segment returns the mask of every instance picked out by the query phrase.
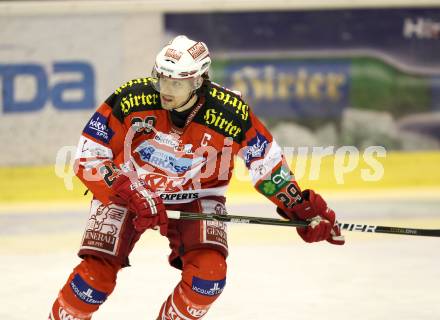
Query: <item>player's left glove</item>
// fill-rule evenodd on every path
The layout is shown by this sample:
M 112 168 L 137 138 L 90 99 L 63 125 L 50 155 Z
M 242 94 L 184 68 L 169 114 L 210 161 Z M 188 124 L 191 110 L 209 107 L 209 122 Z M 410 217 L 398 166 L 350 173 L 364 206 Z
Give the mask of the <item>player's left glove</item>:
M 342 245 L 345 243 L 345 239 L 341 234 L 340 229 L 336 221 L 336 216 L 334 211 L 328 207 L 323 198 L 312 190 L 305 190 L 302 192 L 303 202 L 297 204 L 287 212 L 278 207 L 277 212 L 281 215 L 289 218 L 293 220 L 302 220 L 310 222 L 307 227 L 298 227 L 297 231 L 303 240 L 309 243 L 326 240 L 331 244 Z

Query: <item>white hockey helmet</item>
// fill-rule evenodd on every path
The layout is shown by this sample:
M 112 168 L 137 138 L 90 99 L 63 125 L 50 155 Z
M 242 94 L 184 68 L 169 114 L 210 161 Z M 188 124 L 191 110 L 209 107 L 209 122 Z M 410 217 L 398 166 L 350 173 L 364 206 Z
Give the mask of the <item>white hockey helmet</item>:
M 211 62 L 209 51 L 205 43 L 192 40 L 183 35 L 179 35 L 172 40 L 160 51 L 156 57 L 155 63 L 152 74 L 153 78 L 161 78 L 184 79 L 193 80 L 193 90 L 199 89 L 203 82 L 202 74 L 203 76 L 209 69 Z

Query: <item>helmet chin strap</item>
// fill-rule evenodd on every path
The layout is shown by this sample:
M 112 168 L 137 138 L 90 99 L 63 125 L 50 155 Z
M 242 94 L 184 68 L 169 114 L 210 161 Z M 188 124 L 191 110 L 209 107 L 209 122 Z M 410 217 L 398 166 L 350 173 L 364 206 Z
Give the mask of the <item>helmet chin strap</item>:
M 197 99 L 194 99 L 196 97 L 196 91 L 193 91 L 185 102 L 181 104 L 181 106 L 174 108 L 173 111 L 182 112 L 188 109 L 194 105 L 196 101 L 195 100 Z M 195 101 L 190 101 L 193 100 Z

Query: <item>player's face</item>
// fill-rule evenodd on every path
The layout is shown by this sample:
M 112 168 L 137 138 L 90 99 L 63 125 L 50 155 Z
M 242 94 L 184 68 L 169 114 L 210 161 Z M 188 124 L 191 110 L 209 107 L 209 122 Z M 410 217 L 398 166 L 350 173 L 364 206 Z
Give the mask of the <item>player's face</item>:
M 163 109 L 170 110 L 181 107 L 188 99 L 191 94 L 193 90 L 193 79 L 172 79 L 163 77 L 159 78 L 160 90 L 160 94 L 161 104 Z

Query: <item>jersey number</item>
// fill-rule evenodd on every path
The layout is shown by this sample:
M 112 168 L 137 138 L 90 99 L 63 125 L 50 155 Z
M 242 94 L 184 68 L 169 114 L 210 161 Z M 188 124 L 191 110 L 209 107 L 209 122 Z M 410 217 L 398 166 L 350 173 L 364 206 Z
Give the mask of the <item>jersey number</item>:
M 287 187 L 286 189 L 287 193 L 281 192 L 276 195 L 276 198 L 280 200 L 286 208 L 292 208 L 301 198 L 298 192 L 294 183 L 290 183 Z
M 100 167 L 99 170 L 100 173 L 103 177 L 104 182 L 105 182 L 110 188 L 113 183 L 115 179 L 118 174 L 119 169 L 117 168 L 115 164 L 111 163 L 113 164 L 107 164 Z
M 137 131 L 135 132 L 146 134 L 151 133 L 156 123 L 156 117 L 152 116 L 148 116 L 144 119 L 143 119 L 139 117 L 134 117 L 131 121 L 132 128 L 133 128 Z

